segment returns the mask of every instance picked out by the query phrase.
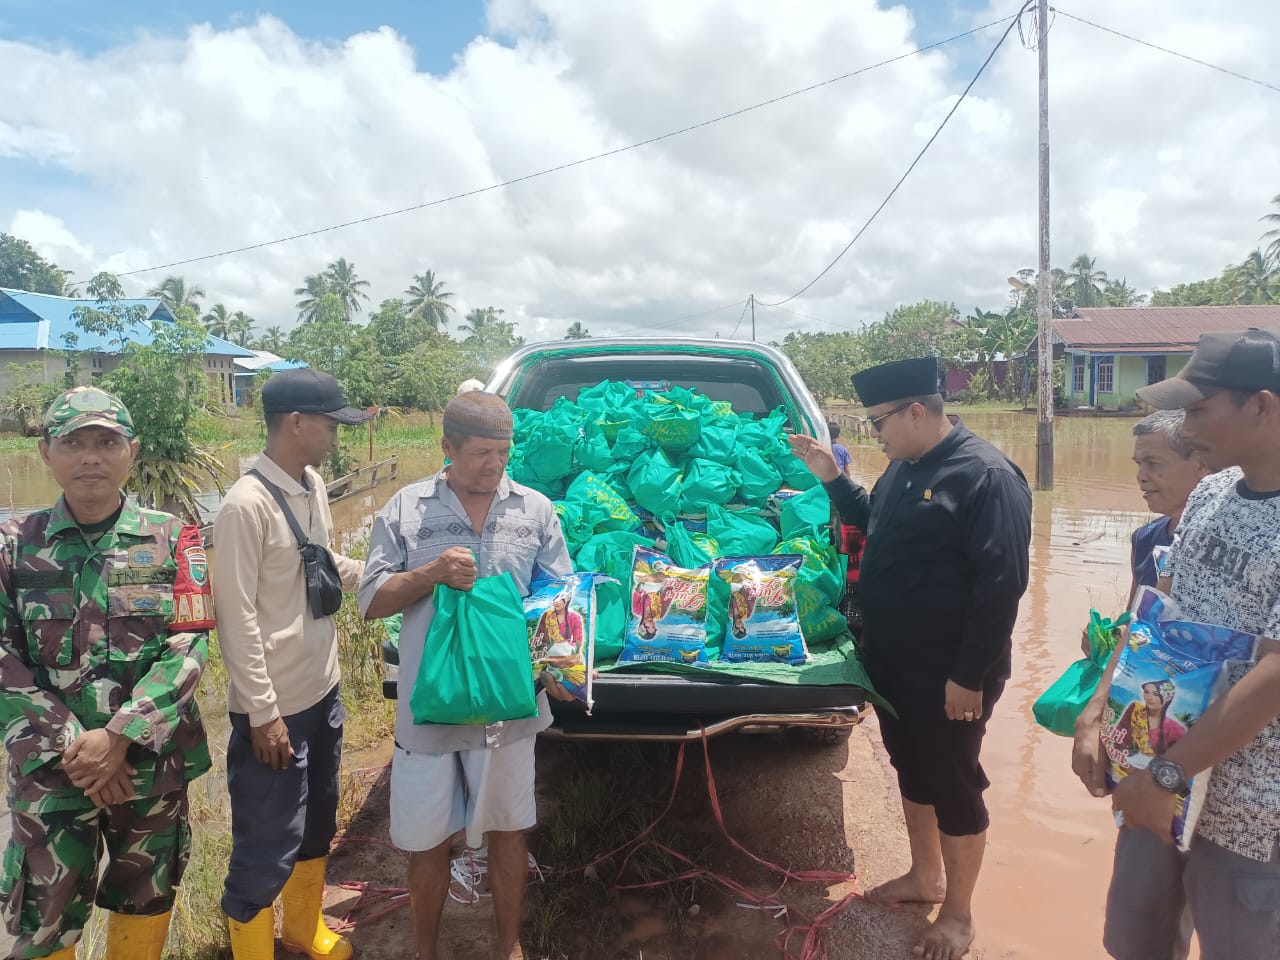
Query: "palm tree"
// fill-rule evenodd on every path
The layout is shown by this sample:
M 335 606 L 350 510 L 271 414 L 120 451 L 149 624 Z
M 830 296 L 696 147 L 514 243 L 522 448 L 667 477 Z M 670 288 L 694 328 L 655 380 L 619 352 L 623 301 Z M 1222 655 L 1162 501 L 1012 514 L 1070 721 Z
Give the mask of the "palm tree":
M 505 310 L 490 306 L 482 308 L 474 308 L 465 315 L 464 320 L 458 327 L 459 332 L 467 334 L 478 339 L 482 339 L 502 322 L 499 317 Z
M 408 298 L 406 305 L 410 312 L 410 317 L 423 319 L 437 331 L 442 331 L 447 324 L 447 313 L 455 309 L 453 305 L 447 302 L 455 294 L 444 290 L 444 282 L 437 280 L 433 271 L 427 270 L 420 274 L 415 275 L 411 284 L 406 291 Z
M 1108 279 L 1106 273 L 1095 269 L 1096 259 L 1082 253 L 1072 262 L 1069 275 L 1072 286 L 1073 298 L 1077 307 L 1094 307 L 1101 301 L 1104 289 Z
M 1137 289 L 1127 284 L 1127 278 L 1118 281 L 1112 280 L 1106 280 L 1103 292 L 1103 303 L 1109 307 L 1129 307 L 1138 306 L 1144 303 L 1146 299 L 1146 295 L 1138 293 Z
M 147 295 L 151 297 L 159 297 L 172 312 L 176 314 L 180 307 L 189 306 L 197 316 L 200 312 L 200 300 L 206 296 L 206 292 L 198 286 L 188 286 L 184 278 L 175 274 L 164 279 L 160 285 L 150 290 Z
M 268 351 L 278 354 L 284 349 L 287 338 L 281 327 L 273 325 L 267 328 L 257 342 L 257 349 Z
M 1270 229 L 1262 235 L 1261 239 L 1271 241 L 1266 250 L 1267 259 L 1280 263 L 1280 212 L 1274 212 L 1263 215 L 1260 219 L 1261 222 L 1277 225 L 1272 229 Z M 1280 194 L 1277 194 L 1270 202 L 1280 208 Z
M 211 335 L 225 340 L 231 335 L 232 315 L 225 305 L 220 303 L 214 305 L 201 321 L 207 332 Z
M 228 329 L 228 333 L 233 342 L 241 346 L 246 346 L 251 342 L 254 323 L 253 319 L 242 310 L 238 310 L 232 316 Z
M 1228 296 L 1232 304 L 1264 304 L 1280 302 L 1280 265 L 1265 256 L 1260 249 L 1254 251 L 1240 264 L 1228 270 L 1227 277 L 1229 284 Z
M 337 295 L 341 301 L 346 319 L 350 321 L 355 313 L 361 312 L 362 307 L 359 301 L 370 299 L 362 288 L 370 286 L 368 281 L 357 279 L 354 264 L 342 257 L 328 266 L 325 275 L 329 285 L 328 291 Z
M 590 338 L 591 336 L 588 330 L 582 326 L 581 321 L 575 321 L 568 329 L 565 335 L 565 339 L 573 340 Z
M 295 289 L 295 295 L 301 298 L 296 305 L 299 312 L 299 320 L 304 323 L 308 323 L 314 320 L 321 301 L 325 294 L 330 292 L 330 283 L 327 272 L 306 277 L 303 286 Z

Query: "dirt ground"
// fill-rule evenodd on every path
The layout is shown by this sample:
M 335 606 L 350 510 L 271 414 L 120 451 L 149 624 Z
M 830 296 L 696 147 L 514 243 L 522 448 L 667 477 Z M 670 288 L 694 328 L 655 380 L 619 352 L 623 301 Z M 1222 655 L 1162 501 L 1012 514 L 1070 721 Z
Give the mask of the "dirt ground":
M 856 891 L 898 875 L 908 864 L 906 837 L 894 781 L 872 716 L 845 741 L 826 745 L 783 734 L 729 736 L 711 742 L 711 761 L 727 832 L 759 858 L 794 871 L 818 870 L 857 875 L 856 884 L 788 883 L 779 891 L 781 878 L 735 849 L 718 830 L 707 793 L 701 745 L 687 747 L 685 774 L 671 813 L 697 862 L 759 894 L 777 894 L 800 933 L 791 940 L 791 955 L 800 958 L 805 929 L 814 917 Z M 662 890 L 617 892 L 612 928 L 618 931 L 609 946 L 573 951 L 574 960 L 616 960 L 760 960 L 784 956 L 776 941 L 788 921 L 736 905 L 735 898 L 703 882 L 698 903 L 689 905 L 676 931 L 671 923 L 672 897 Z M 386 960 L 413 958 L 408 906 L 402 895 L 406 861 L 388 842 L 386 781 L 375 770 L 370 779 L 374 786 L 330 861 L 328 911 L 355 923 L 349 935 L 358 956 Z M 854 899 L 822 930 L 828 953 L 811 953 L 837 960 L 898 960 L 912 957 L 911 947 L 930 916 L 924 907 L 885 908 Z M 445 939 L 457 958 L 484 958 L 489 941 L 490 909 L 488 901 L 466 906 L 450 901 L 446 910 Z M 609 752 L 624 749 L 613 744 L 542 744 L 538 745 L 539 801 L 543 819 L 556 802 L 557 772 L 576 750 L 607 763 Z M 636 777 L 634 790 L 648 792 L 659 810 L 671 790 L 671 768 L 665 776 Z M 560 920 L 581 926 L 579 941 L 595 941 L 606 918 L 584 912 Z M 978 942 L 970 955 L 975 960 L 1013 960 L 1018 954 L 989 952 Z M 663 760 L 675 756 L 672 747 L 653 746 Z M 554 871 L 583 865 L 544 863 Z

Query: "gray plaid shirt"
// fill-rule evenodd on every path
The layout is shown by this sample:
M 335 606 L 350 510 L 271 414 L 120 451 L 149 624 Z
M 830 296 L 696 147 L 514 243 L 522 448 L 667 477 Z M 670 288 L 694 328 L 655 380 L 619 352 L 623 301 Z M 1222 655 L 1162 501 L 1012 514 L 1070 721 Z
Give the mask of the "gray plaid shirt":
M 365 572 L 358 591 L 361 610 L 367 610 L 378 590 L 394 574 L 421 567 L 455 545 L 469 548 L 476 554 L 480 577 L 509 572 L 522 595 L 528 595 L 530 583 L 542 575 L 558 577 L 573 571 L 557 515 L 547 497 L 504 476 L 480 534 L 475 533 L 465 509 L 445 481 L 445 470 L 433 476 L 402 488 L 381 510 L 374 521 Z M 396 742 L 407 751 L 436 754 L 490 748 L 536 735 L 552 721 L 545 693 L 538 694 L 539 716 L 496 724 L 467 726 L 416 724 L 410 708 L 410 692 L 419 670 L 425 638 L 435 610 L 430 596 L 405 608 L 400 636 L 399 695 L 397 705 Z

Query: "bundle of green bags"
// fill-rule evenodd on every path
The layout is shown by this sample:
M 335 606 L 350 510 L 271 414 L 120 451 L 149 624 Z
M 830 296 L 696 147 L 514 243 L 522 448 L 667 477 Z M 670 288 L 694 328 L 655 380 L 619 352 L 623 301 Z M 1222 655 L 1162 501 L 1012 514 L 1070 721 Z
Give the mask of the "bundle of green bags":
M 636 545 L 662 549 L 680 566 L 694 567 L 725 556 L 797 554 L 806 558 L 797 585 L 797 606 L 807 643 L 814 644 L 842 634 L 847 626 L 837 607 L 844 591 L 847 560 L 830 542 L 830 499 L 786 442 L 786 413 L 780 408 L 760 419 L 733 411 L 732 406 L 676 385 L 659 393 L 608 380 L 582 390 L 576 402 L 562 397 L 547 411 L 515 409 L 515 440 L 509 470 L 514 479 L 553 498 L 576 570 L 604 573 L 619 582 L 597 586 L 596 662 L 601 664 L 621 652 L 633 552 Z M 722 640 L 728 597 L 713 578 L 708 608 L 708 652 L 714 661 Z

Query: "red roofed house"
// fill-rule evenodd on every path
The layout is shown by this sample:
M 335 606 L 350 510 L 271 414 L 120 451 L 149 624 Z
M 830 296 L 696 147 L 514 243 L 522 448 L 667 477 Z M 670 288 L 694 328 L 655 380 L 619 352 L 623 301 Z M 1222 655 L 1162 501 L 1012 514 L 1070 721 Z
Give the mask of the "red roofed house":
M 1246 329 L 1250 327 L 1280 329 L 1280 304 L 1224 306 L 1102 308 L 1078 308 L 1073 318 L 1053 320 L 1053 355 L 1067 357 L 1066 399 L 1068 407 L 1107 410 L 1137 409 L 1136 390 L 1181 371 L 1202 333 Z

